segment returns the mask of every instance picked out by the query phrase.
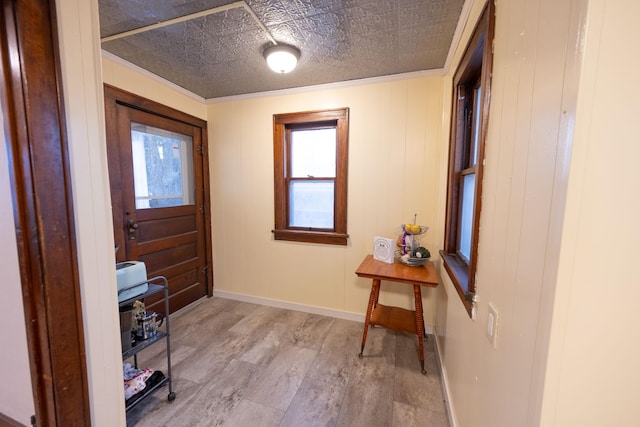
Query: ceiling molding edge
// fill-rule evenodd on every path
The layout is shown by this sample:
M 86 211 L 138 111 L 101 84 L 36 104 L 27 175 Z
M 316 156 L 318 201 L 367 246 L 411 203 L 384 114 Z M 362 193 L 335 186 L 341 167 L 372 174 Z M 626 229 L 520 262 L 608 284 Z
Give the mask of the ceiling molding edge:
M 103 49 L 101 49 L 102 56 L 120 65 L 155 81 L 169 87 L 174 90 L 194 100 L 202 103 L 206 103 L 206 99 L 203 97 L 194 93 L 163 78 L 117 56 Z
M 446 75 L 447 67 L 443 68 L 375 77 L 323 84 L 276 90 L 212 98 L 205 98 L 192 92 L 138 66 L 123 59 L 103 49 L 101 51 L 102 56 L 120 65 L 157 82 L 169 87 L 174 90 L 196 101 L 206 104 L 212 104 L 273 96 L 281 96 L 301 93 L 334 89 L 357 86 L 362 85 L 382 83 L 415 78 L 443 76 Z
M 381 83 L 425 77 L 441 77 L 446 74 L 444 68 L 436 69 L 374 77 L 323 84 L 260 92 L 212 98 L 206 98 L 205 104 L 213 104 L 273 96 L 282 96 L 310 92 L 334 89 Z
M 458 47 L 461 41 L 462 35 L 467 24 L 472 6 L 475 0 L 465 0 L 456 27 L 452 40 L 450 44 L 449 51 L 447 55 L 443 69 L 445 70 L 445 74 L 448 74 L 452 65 L 453 58 Z

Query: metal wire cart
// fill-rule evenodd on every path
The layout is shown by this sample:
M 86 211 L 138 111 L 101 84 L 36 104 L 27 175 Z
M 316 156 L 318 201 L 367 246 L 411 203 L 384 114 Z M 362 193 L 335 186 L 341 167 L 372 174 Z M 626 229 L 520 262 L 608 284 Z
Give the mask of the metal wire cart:
M 146 387 L 126 400 L 126 412 L 131 409 L 155 391 L 168 383 L 168 401 L 173 401 L 176 396 L 172 388 L 170 336 L 169 305 L 169 299 L 168 280 L 163 276 L 159 276 L 131 285 L 118 290 L 118 295 L 140 286 L 148 285 L 147 291 L 134 297 L 119 301 L 119 306 L 123 347 L 122 356 L 123 362 L 133 357 L 133 367 L 138 370 L 138 353 L 143 350 L 165 339 L 166 347 L 167 369 L 166 377 L 161 371 L 157 371 L 150 377 Z M 153 334 L 143 338 L 135 337 L 131 328 L 132 308 L 136 301 L 141 301 L 150 296 L 163 291 L 165 316 L 158 329 L 153 331 Z

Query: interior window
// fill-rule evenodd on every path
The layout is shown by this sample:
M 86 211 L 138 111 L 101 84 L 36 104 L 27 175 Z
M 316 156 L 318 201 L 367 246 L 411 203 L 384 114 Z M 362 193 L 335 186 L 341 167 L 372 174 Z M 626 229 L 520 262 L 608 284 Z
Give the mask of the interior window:
M 488 120 L 494 20 L 494 3 L 490 1 L 478 23 L 453 78 L 454 102 L 452 114 L 449 160 L 447 200 L 447 208 L 444 249 L 441 253 L 444 266 L 470 316 L 473 316 L 476 289 L 475 284 L 475 276 L 478 254 L 478 231 L 481 200 L 484 148 Z
M 132 122 L 131 129 L 132 152 L 136 209 L 191 205 L 195 203 L 194 198 L 192 142 L 192 137 L 141 124 Z
M 275 222 L 274 235 L 276 240 L 286 240 L 346 245 L 348 237 L 346 223 L 348 127 L 348 108 L 332 110 L 274 115 L 274 156 Z

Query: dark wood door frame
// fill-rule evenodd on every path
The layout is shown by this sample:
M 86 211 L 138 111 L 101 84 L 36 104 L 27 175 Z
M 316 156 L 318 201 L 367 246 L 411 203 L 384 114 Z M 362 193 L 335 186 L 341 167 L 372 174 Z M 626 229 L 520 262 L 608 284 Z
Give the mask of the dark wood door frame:
M 19 262 L 37 426 L 89 426 L 91 422 L 86 367 L 84 338 L 67 141 L 66 135 L 54 0 L 3 0 L 0 15 L 1 48 L 0 99 L 2 106 L 12 192 Z
M 104 83 L 105 114 L 107 127 L 106 131 L 107 139 L 126 139 L 125 134 L 130 134 L 130 128 L 118 128 L 117 109 L 118 105 L 141 111 L 171 120 L 181 122 L 199 128 L 201 132 L 200 147 L 202 166 L 203 193 L 204 238 L 206 243 L 205 254 L 205 264 L 208 268 L 205 277 L 208 297 L 213 295 L 212 245 L 211 230 L 211 200 L 208 151 L 207 122 L 191 115 L 110 85 Z M 124 210 L 121 196 L 112 194 L 112 206 L 115 235 L 114 239 L 116 246 L 120 248 L 116 253 L 116 260 L 124 262 L 125 235 L 120 231 L 125 229 L 122 216 L 118 214 Z M 119 167 L 120 162 L 110 157 L 109 166 L 110 183 L 112 188 L 122 188 L 127 184 L 121 181 L 122 173 Z M 114 156 L 118 153 L 108 152 L 108 156 Z

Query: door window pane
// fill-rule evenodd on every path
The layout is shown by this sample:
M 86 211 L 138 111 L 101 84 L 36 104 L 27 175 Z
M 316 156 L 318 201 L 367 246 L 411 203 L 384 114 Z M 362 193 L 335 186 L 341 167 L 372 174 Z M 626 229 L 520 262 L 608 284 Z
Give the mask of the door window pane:
M 470 259 L 473 216 L 473 210 L 475 191 L 475 174 L 463 175 L 462 203 L 460 225 L 460 231 L 459 252 L 466 260 Z
M 289 217 L 289 226 L 294 227 L 304 227 L 326 229 L 334 229 L 334 181 L 306 180 L 304 181 L 291 181 L 289 192 L 289 204 L 290 208 Z
M 136 209 L 140 209 L 177 206 L 194 204 L 193 163 L 193 144 L 192 137 L 137 123 L 132 123 L 131 136 Z
M 291 140 L 291 174 L 293 178 L 308 177 L 330 177 L 332 178 L 336 176 L 336 128 L 330 128 L 328 129 L 302 130 L 292 131 Z

